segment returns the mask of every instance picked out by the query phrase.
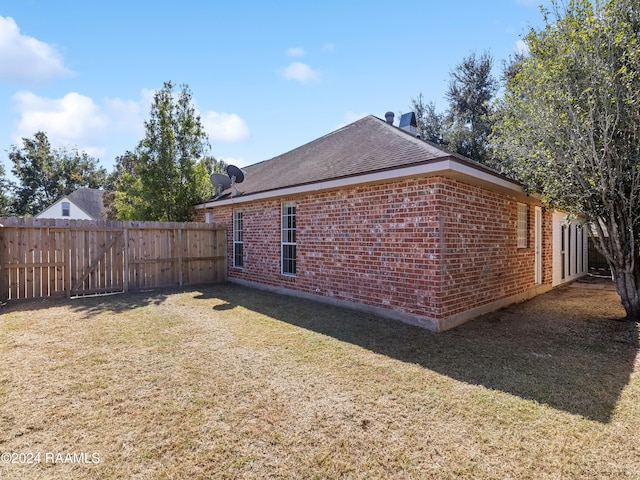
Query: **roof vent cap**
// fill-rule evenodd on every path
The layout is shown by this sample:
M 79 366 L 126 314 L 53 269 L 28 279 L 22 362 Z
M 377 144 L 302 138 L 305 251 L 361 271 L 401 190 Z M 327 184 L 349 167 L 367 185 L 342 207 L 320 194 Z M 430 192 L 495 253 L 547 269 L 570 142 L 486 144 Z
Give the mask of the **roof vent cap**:
M 390 111 L 389 111 L 385 113 L 386 124 L 387 123 L 391 125 L 392 125 L 394 121 L 394 113 Z
M 418 136 L 417 124 L 416 117 L 414 112 L 408 112 L 410 113 L 403 114 L 400 119 L 399 128 L 406 131 L 414 136 Z

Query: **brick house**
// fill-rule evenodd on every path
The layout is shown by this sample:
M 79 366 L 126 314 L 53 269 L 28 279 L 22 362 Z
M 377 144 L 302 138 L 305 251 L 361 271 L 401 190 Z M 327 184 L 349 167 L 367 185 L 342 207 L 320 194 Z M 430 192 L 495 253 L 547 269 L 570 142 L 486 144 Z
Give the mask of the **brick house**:
M 416 138 L 412 132 L 393 126 L 393 120 L 368 116 L 280 156 L 244 168 L 245 180 L 215 198 L 196 207 L 198 220 L 226 224 L 228 233 L 228 277 L 233 282 L 365 310 L 437 331 L 452 328 L 476 316 L 531 297 L 586 273 L 586 231 L 576 222 L 566 225 L 562 214 L 543 209 L 536 197 L 525 194 L 520 184 L 480 164 Z M 404 114 L 400 124 L 407 124 Z

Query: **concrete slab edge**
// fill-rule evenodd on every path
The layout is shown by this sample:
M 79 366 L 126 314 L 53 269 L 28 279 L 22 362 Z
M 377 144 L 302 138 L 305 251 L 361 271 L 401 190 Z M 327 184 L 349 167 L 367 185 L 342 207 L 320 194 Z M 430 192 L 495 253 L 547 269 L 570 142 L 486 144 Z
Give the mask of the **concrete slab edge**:
M 498 300 L 481 306 L 443 319 L 439 319 L 396 311 L 379 307 L 328 297 L 281 287 L 264 284 L 236 278 L 229 278 L 229 282 L 247 287 L 279 294 L 296 297 L 343 308 L 374 314 L 381 317 L 395 320 L 435 332 L 442 332 L 460 325 L 476 317 L 499 309 L 514 303 L 522 302 L 540 294 L 548 292 L 553 287 L 545 285 L 537 287 L 525 292 Z

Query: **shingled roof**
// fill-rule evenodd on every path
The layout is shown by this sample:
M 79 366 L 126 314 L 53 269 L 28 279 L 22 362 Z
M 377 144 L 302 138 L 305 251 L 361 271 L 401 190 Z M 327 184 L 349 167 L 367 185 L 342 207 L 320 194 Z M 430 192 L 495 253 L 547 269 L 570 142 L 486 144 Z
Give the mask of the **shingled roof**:
M 103 199 L 102 199 L 104 191 L 102 190 L 87 188 L 80 188 L 67 196 L 67 198 L 91 217 L 94 219 L 99 219 L 102 212 L 106 210 L 103 204 Z
M 438 160 L 451 159 L 494 175 L 500 176 L 497 172 L 460 155 L 450 152 L 423 140 L 372 115 L 370 115 L 279 156 L 242 168 L 245 173 L 244 182 L 236 186 L 243 196 L 286 188 L 351 177 L 428 163 Z M 239 196 L 232 189 L 228 189 L 220 199 Z

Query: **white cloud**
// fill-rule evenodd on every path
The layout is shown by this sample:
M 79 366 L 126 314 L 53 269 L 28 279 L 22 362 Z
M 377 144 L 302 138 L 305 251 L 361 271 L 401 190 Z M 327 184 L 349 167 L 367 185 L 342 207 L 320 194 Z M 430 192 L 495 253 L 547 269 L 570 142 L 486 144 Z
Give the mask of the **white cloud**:
M 96 103 L 93 99 L 72 91 L 59 99 L 49 99 L 27 91 L 20 91 L 14 95 L 13 100 L 20 117 L 12 136 L 15 142 L 19 144 L 22 137 L 31 137 L 38 131 L 44 131 L 54 147 L 71 146 L 98 158 L 103 158 L 114 135 L 122 134 L 129 135 L 133 134 L 140 138 L 144 135 L 143 117 L 146 100 L 136 101 L 118 99 L 105 99 L 102 105 Z M 135 148 L 135 143 L 128 148 Z M 121 154 L 125 151 L 113 153 Z
M 213 111 L 208 111 L 202 115 L 202 121 L 204 129 L 211 138 L 211 142 L 235 142 L 248 139 L 250 135 L 249 129 L 243 119 L 236 114 L 220 113 Z
M 305 55 L 306 51 L 301 47 L 292 47 L 294 48 L 289 48 L 286 52 L 288 56 L 295 57 L 300 57 Z
M 303 84 L 309 84 L 317 82 L 319 79 L 319 73 L 311 68 L 310 66 L 304 63 L 298 62 L 293 62 L 287 67 L 283 70 L 283 75 L 288 79 L 297 81 Z
M 12 17 L 0 17 L 0 81 L 4 80 L 13 82 L 22 81 L 42 81 L 57 76 L 68 76 L 74 74 L 64 66 L 62 57 L 53 47 L 32 37 L 21 34 L 19 28 Z
M 18 114 L 18 119 L 12 132 L 12 139 L 15 144 L 20 144 L 23 137 L 30 138 L 38 131 L 44 131 L 54 148 L 67 147 L 75 148 L 101 160 L 106 164 L 127 150 L 133 150 L 145 134 L 144 122 L 148 117 L 155 90 L 142 89 L 139 100 L 115 98 L 106 98 L 101 102 L 76 92 L 70 92 L 60 98 L 46 98 L 29 91 L 20 91 L 13 96 L 14 108 Z M 208 111 L 202 117 L 203 126 L 214 142 L 234 142 L 249 138 L 249 130 L 245 122 L 238 115 Z

